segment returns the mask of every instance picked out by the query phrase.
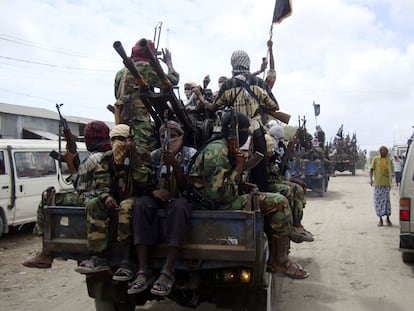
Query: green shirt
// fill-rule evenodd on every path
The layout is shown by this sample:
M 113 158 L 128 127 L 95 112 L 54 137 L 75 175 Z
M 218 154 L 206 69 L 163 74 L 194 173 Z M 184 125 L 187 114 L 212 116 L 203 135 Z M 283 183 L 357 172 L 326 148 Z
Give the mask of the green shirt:
M 390 158 L 388 157 L 385 158 L 386 164 L 386 170 L 383 172 L 381 168 L 381 156 L 375 156 L 372 161 L 371 166 L 371 170 L 373 170 L 374 184 L 374 186 L 391 186 L 392 184 L 392 176 L 394 172 L 394 169 Z

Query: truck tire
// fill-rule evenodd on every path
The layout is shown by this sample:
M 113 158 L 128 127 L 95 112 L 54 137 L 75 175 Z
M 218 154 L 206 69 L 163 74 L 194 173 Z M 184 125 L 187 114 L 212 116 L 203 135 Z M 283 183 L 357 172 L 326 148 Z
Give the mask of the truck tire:
M 402 261 L 406 263 L 410 263 L 414 262 L 414 252 L 401 252 Z
M 276 299 L 277 295 L 273 292 L 273 287 L 274 277 L 272 273 L 267 273 L 268 280 L 267 283 L 267 287 L 264 289 L 265 293 L 262 297 L 263 298 L 258 301 L 257 305 L 252 305 L 246 310 L 251 311 L 273 311 L 276 306 Z
M 2 217 L 0 214 L 0 237 L 1 239 L 4 229 L 4 222 Z
M 119 303 L 109 302 L 97 299 L 95 299 L 95 305 L 96 311 L 134 311 L 135 309 L 135 305 L 128 303 Z

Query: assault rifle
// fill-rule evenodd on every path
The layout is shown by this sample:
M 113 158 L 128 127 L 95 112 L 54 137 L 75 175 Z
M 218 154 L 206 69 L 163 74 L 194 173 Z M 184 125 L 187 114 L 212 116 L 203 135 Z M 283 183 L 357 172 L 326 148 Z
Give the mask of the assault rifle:
M 60 108 L 63 104 L 56 104 L 56 106 L 59 116 L 60 120 L 59 129 L 59 148 L 61 144 L 61 135 L 62 129 L 66 142 L 67 151 L 73 154 L 77 154 L 77 148 L 75 140 L 73 135 L 68 125 L 67 120 L 63 117 L 61 113 Z M 53 158 L 62 162 L 64 161 L 63 156 L 59 153 L 52 151 L 50 154 Z M 74 160 L 74 166 L 77 171 L 78 169 L 80 164 L 80 160 L 78 155 L 77 155 Z
M 228 137 L 229 149 L 231 153 L 235 153 L 239 151 L 239 142 L 238 121 L 237 116 L 235 111 L 233 107 L 230 108 L 231 120 L 229 126 L 229 135 Z M 243 171 L 249 171 L 254 167 L 261 161 L 264 156 L 263 154 L 257 151 L 255 151 L 255 152 L 251 158 L 247 160 L 244 166 Z
M 170 191 L 170 187 L 171 169 L 170 165 L 168 164 L 161 163 L 160 172 L 160 189 L 164 189 Z M 164 115 L 164 136 L 162 148 L 162 151 L 168 151 L 171 136 L 170 135 L 170 130 L 168 126 L 168 110 L 165 110 Z

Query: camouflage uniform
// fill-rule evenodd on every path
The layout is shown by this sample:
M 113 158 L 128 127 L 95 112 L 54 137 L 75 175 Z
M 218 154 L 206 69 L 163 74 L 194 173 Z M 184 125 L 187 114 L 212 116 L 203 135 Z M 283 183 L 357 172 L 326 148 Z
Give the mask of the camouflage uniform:
M 190 170 L 189 179 L 193 186 L 197 189 L 207 198 L 213 201 L 218 209 L 222 209 L 239 210 L 247 208 L 250 200 L 250 194 L 238 195 L 238 185 L 235 180 L 236 173 L 228 159 L 229 150 L 226 140 L 217 140 L 207 145 L 203 151 L 199 154 Z M 259 192 L 258 196 L 259 206 L 266 217 L 272 230 L 272 235 L 276 237 L 285 236 L 289 235 L 292 229 L 292 214 L 288 200 L 280 194 L 276 193 Z
M 154 135 L 154 129 L 150 122 L 150 115 L 144 104 L 139 97 L 141 91 L 140 87 L 136 85 L 136 80 L 128 70 L 127 68 L 123 68 L 115 75 L 115 96 L 117 99 L 116 105 L 121 105 L 121 115 L 122 119 L 120 123 L 129 125 L 133 133 L 136 146 L 139 157 L 146 165 L 150 160 L 150 152 L 156 148 L 157 144 L 157 140 Z M 162 84 L 160 79 L 149 63 L 144 61 L 139 61 L 134 64 L 148 86 L 161 88 Z M 167 77 L 172 85 L 177 85 L 179 81 L 179 74 L 173 70 L 169 70 Z
M 88 156 L 80 165 L 78 169 L 78 173 L 70 176 L 74 187 L 74 190 L 63 192 L 55 193 L 54 204 L 58 206 L 85 206 L 88 200 L 94 196 L 95 183 L 93 177 L 93 172 L 102 158 L 103 152 L 91 152 Z M 46 199 L 46 192 L 42 194 L 42 198 L 37 211 L 37 221 L 33 232 L 39 235 L 43 235 L 44 220 L 43 209 Z
M 265 155 L 262 161 L 251 170 L 250 174 L 250 178 L 253 183 L 257 184 L 261 191 L 267 190 L 268 182 L 266 168 L 267 162 L 265 132 L 262 121 L 264 115 L 262 106 L 269 110 L 274 111 L 279 109 L 278 103 L 268 87 L 263 80 L 246 72 L 237 75 L 225 81 L 220 89 L 214 104 L 218 109 L 222 109 L 228 106 L 234 106 L 235 110 L 244 114 L 249 118 L 253 144 L 253 151 L 258 151 Z M 247 85 L 255 96 L 254 98 L 243 85 Z
M 88 237 L 88 248 L 96 252 L 103 251 L 108 246 L 109 236 L 109 222 L 110 216 L 118 216 L 118 228 L 117 232 L 118 240 L 123 241 L 131 236 L 131 227 L 130 223 L 131 217 L 131 209 L 137 196 L 141 194 L 145 186 L 150 179 L 151 171 L 143 165 L 115 165 L 113 161 L 113 152 L 108 150 L 104 155 L 100 164 L 95 171 L 94 176 L 96 184 L 96 196 L 87 203 L 87 217 L 88 225 L 87 229 Z M 118 211 L 111 212 L 104 206 L 105 199 L 111 195 L 118 203 Z

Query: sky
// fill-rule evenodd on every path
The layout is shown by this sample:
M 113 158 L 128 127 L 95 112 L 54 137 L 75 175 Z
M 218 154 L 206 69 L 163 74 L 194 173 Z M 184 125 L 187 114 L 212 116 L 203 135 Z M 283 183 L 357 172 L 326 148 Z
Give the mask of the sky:
M 187 81 L 202 84 L 203 77 L 209 73 L 211 80 L 209 87 L 214 91 L 218 88 L 217 81 L 220 76 L 231 76 L 230 56 L 236 50 L 244 50 L 250 55 L 252 72 L 258 69 L 267 52 L 266 44 L 272 30 L 277 81 L 272 91 L 278 101 L 281 111 L 291 114 L 290 125 L 295 126 L 305 118 L 308 130 L 313 133 L 316 123 L 322 127 L 330 141 L 343 123 L 344 134 L 356 134 L 359 147 L 368 151 L 376 150 L 382 145 L 404 144 L 413 132 L 414 120 L 414 31 L 414 0 L 292 0 L 292 16 L 271 27 L 275 0 L 203 0 L 154 0 L 150 1 L 134 0 L 0 0 L 0 102 L 55 110 L 56 103 L 63 103 L 61 114 L 113 122 L 113 116 L 105 107 L 115 102 L 113 85 L 116 72 L 123 67 L 122 60 L 112 47 L 113 41 L 121 41 L 127 53 L 140 38 L 153 39 L 156 27 L 161 24 L 159 47 L 171 50 L 174 68 L 181 74 L 179 86 L 183 98 L 183 86 Z M 315 117 L 313 102 L 321 106 L 320 116 Z

